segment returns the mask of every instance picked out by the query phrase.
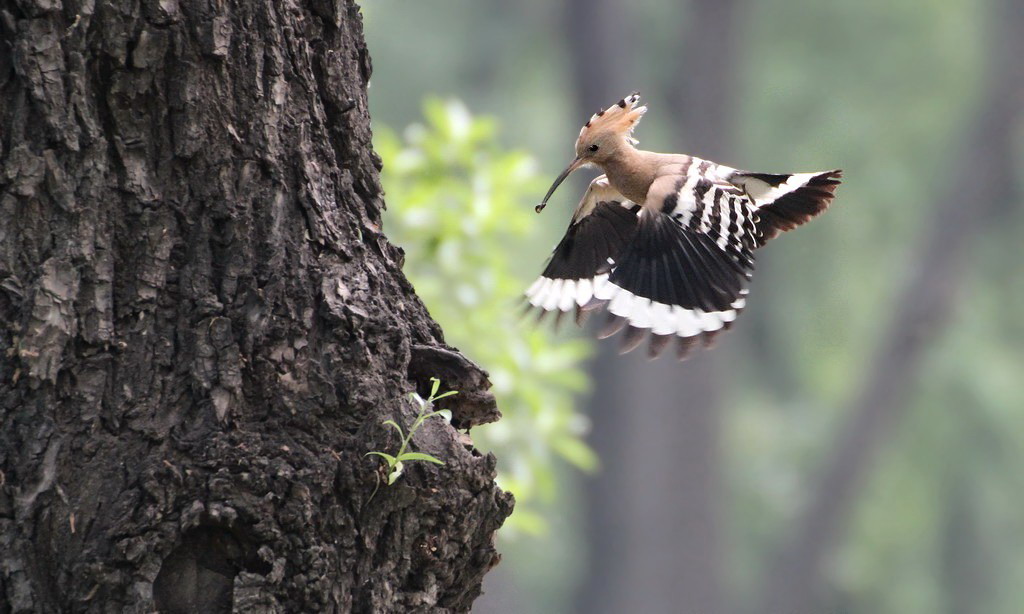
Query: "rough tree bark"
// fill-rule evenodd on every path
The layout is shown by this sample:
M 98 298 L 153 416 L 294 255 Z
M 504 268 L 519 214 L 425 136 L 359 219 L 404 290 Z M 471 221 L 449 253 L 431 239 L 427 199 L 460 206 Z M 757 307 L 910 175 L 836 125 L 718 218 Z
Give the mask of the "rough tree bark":
M 0 497 L 0 612 L 357 612 L 468 611 L 486 571 L 498 561 L 492 538 L 513 504 L 493 483 L 495 458 L 478 454 L 441 420 L 428 421 L 414 443 L 448 465 L 410 464 L 401 480 L 374 495 L 379 463 L 362 457 L 369 450 L 393 451 L 397 440 L 380 422 L 388 417 L 406 425 L 414 412 L 406 392 L 425 392 L 432 375 L 460 393 L 450 404 L 459 427 L 498 418 L 486 374 L 448 346 L 401 272 L 402 254 L 381 235 L 379 160 L 372 151 L 365 92 L 370 69 L 357 7 L 351 0 L 17 0 L 0 4 Z
M 988 75 L 991 86 L 966 137 L 963 149 L 954 159 L 955 169 L 947 193 L 928 216 L 929 225 L 910 269 L 911 273 L 893 317 L 867 370 L 864 383 L 849 408 L 847 424 L 841 428 L 809 497 L 809 501 L 795 521 L 791 535 L 768 560 L 764 584 L 750 611 L 767 613 L 826 611 L 824 572 L 827 561 L 839 541 L 861 485 L 884 438 L 906 411 L 904 399 L 931 342 L 938 336 L 955 305 L 957 280 L 969 244 L 999 215 L 1005 215 L 1014 197 L 1013 126 L 1020 124 L 1024 79 L 1024 5 L 1014 0 L 997 0 L 994 4 L 992 47 Z
M 721 407 L 718 361 L 712 352 L 700 352 L 684 364 L 667 358 L 652 362 L 639 355 L 618 356 L 612 343 L 602 343 L 592 370 L 595 388 L 590 405 L 594 427 L 591 441 L 602 461 L 602 473 L 587 486 L 589 566 L 585 584 L 578 590 L 577 611 L 591 613 L 632 611 L 718 614 L 727 611 L 723 587 Z M 638 87 L 646 92 L 649 103 L 666 105 L 659 111 L 674 118 L 678 143 L 686 143 L 686 153 L 728 161 L 733 83 L 738 35 L 736 1 L 698 0 L 689 3 L 683 49 L 667 64 L 675 69 L 662 80 L 669 85 L 656 92 L 628 81 L 631 70 L 627 48 L 607 44 L 607 40 L 628 39 L 628 5 L 620 0 L 573 0 L 567 3 L 567 25 L 581 119 Z

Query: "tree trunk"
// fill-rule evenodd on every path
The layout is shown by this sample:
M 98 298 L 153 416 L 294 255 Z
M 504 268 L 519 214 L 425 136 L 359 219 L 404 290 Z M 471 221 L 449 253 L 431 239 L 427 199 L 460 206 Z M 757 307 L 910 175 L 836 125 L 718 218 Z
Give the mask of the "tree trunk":
M 847 424 L 841 428 L 803 509 L 793 524 L 792 534 L 766 564 L 764 584 L 750 611 L 765 613 L 823 611 L 829 608 L 821 603 L 825 591 L 824 572 L 829 557 L 837 545 L 856 501 L 856 494 L 866 478 L 883 439 L 902 416 L 907 406 L 905 400 L 929 345 L 940 334 L 956 302 L 956 286 L 968 245 L 998 215 L 1006 215 L 1013 200 L 1013 128 L 1022 118 L 1019 102 L 1024 89 L 1024 5 L 1014 0 L 994 1 L 993 38 L 988 75 L 991 85 L 959 153 L 947 195 L 928 214 L 928 229 L 910 268 L 911 274 L 887 330 L 881 336 L 877 352 L 866 368 L 865 381 L 849 409 Z
M 946 614 L 968 614 L 994 610 L 991 601 L 991 595 L 998 594 L 998 587 L 990 580 L 994 574 L 990 570 L 997 569 L 999 564 L 991 555 L 981 526 L 984 520 L 979 517 L 977 500 L 981 499 L 975 489 L 973 479 L 967 475 L 957 475 L 948 493 L 944 497 L 942 506 L 939 567 Z
M 493 483 L 495 460 L 463 444 L 455 430 L 438 418 L 424 424 L 413 447 L 442 458 L 445 467 L 411 462 L 400 480 L 375 492 L 381 462 L 363 455 L 372 450 L 395 453 L 398 438 L 380 422 L 390 417 L 406 427 L 415 412 L 405 393 L 427 391 L 432 375 L 459 392 L 449 403 L 458 427 L 498 418 L 485 373 L 448 346 L 401 272 L 402 254 L 381 235 L 379 160 L 371 150 L 365 86 L 371 72 L 357 8 L 351 0 L 63 0 L 17 0 L 0 8 L 0 352 L 0 612 L 354 612 L 468 611 L 486 571 L 498 561 L 492 538 L 513 504 Z

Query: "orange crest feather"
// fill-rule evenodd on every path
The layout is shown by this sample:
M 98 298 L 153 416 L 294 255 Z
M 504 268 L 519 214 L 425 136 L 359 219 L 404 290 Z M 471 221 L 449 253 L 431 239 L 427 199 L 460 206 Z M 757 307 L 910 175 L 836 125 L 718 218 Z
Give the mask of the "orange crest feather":
M 632 132 L 636 125 L 647 110 L 646 106 L 636 106 L 639 101 L 639 92 L 633 92 L 632 94 L 622 99 L 608 109 L 599 111 L 593 115 L 581 130 L 576 145 L 579 146 L 580 142 L 584 140 L 585 136 L 607 132 L 622 136 L 631 143 L 636 144 L 636 140 L 632 138 Z

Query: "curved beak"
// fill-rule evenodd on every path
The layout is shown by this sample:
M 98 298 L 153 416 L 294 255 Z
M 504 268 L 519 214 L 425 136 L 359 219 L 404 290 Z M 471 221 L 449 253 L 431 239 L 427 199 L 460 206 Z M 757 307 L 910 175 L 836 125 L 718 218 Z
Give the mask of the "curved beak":
M 584 164 L 583 160 L 578 157 L 573 160 L 563 172 L 557 177 L 540 204 L 535 207 L 535 212 L 540 213 L 546 206 L 548 201 L 559 186 L 571 173 L 579 168 Z

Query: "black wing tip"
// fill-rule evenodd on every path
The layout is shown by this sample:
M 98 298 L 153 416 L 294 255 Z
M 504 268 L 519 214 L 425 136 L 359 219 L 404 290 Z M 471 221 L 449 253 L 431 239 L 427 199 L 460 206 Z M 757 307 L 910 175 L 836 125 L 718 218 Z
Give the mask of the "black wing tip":
M 588 311 L 578 306 L 566 311 L 555 309 L 548 310 L 527 302 L 518 311 L 518 320 L 522 323 L 532 326 L 545 327 L 550 320 L 552 331 L 558 333 L 567 317 L 572 312 L 572 318 L 577 326 L 583 326 L 590 315 Z
M 834 169 L 834 170 L 823 172 L 814 177 L 805 187 L 812 186 L 819 186 L 823 187 L 828 186 L 832 186 L 832 190 L 836 186 L 840 185 L 843 177 L 843 173 L 842 169 Z
M 622 337 L 619 351 L 619 355 L 628 353 L 632 351 L 642 344 L 647 335 L 649 330 L 644 328 L 640 328 L 627 324 L 625 332 Z
M 574 318 L 575 322 L 578 327 L 583 327 L 588 319 L 590 315 L 590 311 L 586 310 L 583 308 L 577 305 L 574 311 Z
M 606 339 L 613 336 L 625 327 L 627 323 L 626 319 L 609 312 L 608 311 L 606 320 L 602 327 L 597 334 L 597 339 Z
M 663 335 L 654 333 L 649 329 L 636 327 L 629 324 L 627 320 L 618 316 L 610 316 L 605 328 L 598 334 L 598 338 L 605 339 L 623 331 L 619 343 L 618 353 L 622 355 L 632 352 L 642 345 L 645 340 L 649 341 L 647 348 L 647 361 L 653 361 L 663 356 L 668 346 L 675 340 L 676 348 L 676 359 L 681 362 L 689 359 L 697 348 L 712 349 L 716 346 L 720 334 L 728 328 L 727 326 L 714 331 L 705 331 L 686 337 L 670 334 Z
M 681 362 L 687 360 L 692 354 L 697 344 L 698 337 L 694 336 L 695 337 L 678 337 L 676 345 L 676 359 Z
M 675 335 L 661 335 L 652 332 L 650 336 L 650 342 L 648 346 L 648 360 L 654 360 L 660 357 Z

